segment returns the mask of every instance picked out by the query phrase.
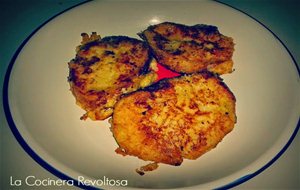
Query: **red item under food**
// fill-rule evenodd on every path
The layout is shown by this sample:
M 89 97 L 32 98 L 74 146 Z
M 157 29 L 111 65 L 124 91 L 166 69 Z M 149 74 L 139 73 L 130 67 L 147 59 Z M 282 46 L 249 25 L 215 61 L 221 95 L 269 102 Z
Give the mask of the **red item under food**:
M 177 73 L 170 70 L 158 63 L 157 65 L 158 69 L 157 73 L 158 75 L 158 79 L 157 79 L 158 81 L 165 78 L 171 78 L 181 75 Z

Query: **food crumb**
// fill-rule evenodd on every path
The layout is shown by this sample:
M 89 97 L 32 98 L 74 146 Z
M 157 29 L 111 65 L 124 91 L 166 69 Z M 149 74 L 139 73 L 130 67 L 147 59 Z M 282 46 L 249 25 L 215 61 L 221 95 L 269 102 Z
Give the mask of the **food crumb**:
M 118 148 L 114 151 L 118 154 L 123 155 L 121 156 L 126 156 L 127 155 L 125 151 L 124 149 L 123 151 L 123 149 L 119 147 L 120 148 Z
M 88 118 L 88 114 L 87 113 L 83 114 L 80 118 L 80 120 L 86 120 Z
M 159 166 L 158 163 L 154 162 L 155 163 L 151 163 L 144 166 L 139 167 L 141 168 L 136 169 L 136 171 L 140 176 L 141 174 L 141 176 L 145 174 L 145 172 L 156 170 Z

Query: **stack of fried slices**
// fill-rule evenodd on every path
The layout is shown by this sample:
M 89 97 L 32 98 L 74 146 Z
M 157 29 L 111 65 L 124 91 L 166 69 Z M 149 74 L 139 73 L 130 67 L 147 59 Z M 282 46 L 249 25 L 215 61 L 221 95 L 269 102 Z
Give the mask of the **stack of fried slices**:
M 235 105 L 235 98 L 233 94 L 222 80 L 219 75 L 231 73 L 233 65 L 232 57 L 234 50 L 233 38 L 222 35 L 215 26 L 203 25 L 188 26 L 169 22 L 165 22 L 151 26 L 139 34 L 144 41 L 124 36 L 112 36 L 101 39 L 95 32 L 90 35 L 82 34 L 83 38 L 82 44 L 77 49 L 76 57 L 69 62 L 69 81 L 72 92 L 76 99 L 77 104 L 87 111 L 81 119 L 103 120 L 112 116 L 111 122 L 113 135 L 119 146 L 115 152 L 125 155 L 131 155 L 152 163 L 137 170 L 140 174 L 158 168 L 157 163 L 162 163 L 179 166 L 185 159 L 195 159 L 213 148 L 233 129 L 236 122 Z M 158 75 L 156 63 L 160 64 L 178 75 L 178 76 L 157 81 Z

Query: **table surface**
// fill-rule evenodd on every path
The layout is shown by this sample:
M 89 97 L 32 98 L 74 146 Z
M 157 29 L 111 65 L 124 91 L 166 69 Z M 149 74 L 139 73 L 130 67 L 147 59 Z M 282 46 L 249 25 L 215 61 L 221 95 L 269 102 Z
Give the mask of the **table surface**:
M 37 1 L 29 0 L 25 1 L 19 0 L 0 0 L 0 23 L 1 28 L 0 33 L 2 37 L 0 45 L 0 75 L 1 91 L 2 93 L 3 82 L 6 69 L 14 53 L 26 37 L 36 28 L 42 23 L 54 15 L 82 1 L 83 0 L 47 0 Z M 299 67 L 300 59 L 300 24 L 300 16 L 299 12 L 300 6 L 300 1 L 294 0 L 266 0 L 262 1 L 256 0 L 221 0 L 221 1 L 241 10 L 260 21 L 277 35 L 291 52 Z M 0 113 L 1 142 L 0 167 L 1 174 L 0 179 L 0 189 L 21 189 L 16 187 L 10 186 L 10 177 L 17 179 L 24 179 L 24 177 L 32 175 L 40 179 L 46 179 L 48 178 L 56 180 L 57 178 L 37 164 L 22 148 L 18 143 L 11 132 L 4 116 L 2 102 L 1 100 Z M 285 153 L 272 165 L 260 174 L 252 179 L 238 186 L 233 189 L 300 189 L 300 139 L 298 133 L 295 139 Z M 61 189 L 58 187 L 46 186 L 48 187 L 38 189 Z M 29 186 L 21 188 L 23 189 L 31 189 Z M 68 189 L 79 189 L 75 187 L 68 187 Z

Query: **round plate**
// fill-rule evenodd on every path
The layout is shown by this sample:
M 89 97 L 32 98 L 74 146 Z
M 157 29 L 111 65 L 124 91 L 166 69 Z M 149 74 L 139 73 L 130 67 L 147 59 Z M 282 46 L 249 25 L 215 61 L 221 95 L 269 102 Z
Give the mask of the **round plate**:
M 128 188 L 203 188 L 207 189 L 216 188 L 229 188 L 253 177 L 273 163 L 286 149 L 297 133 L 300 108 L 300 100 L 299 75 L 294 60 L 285 47 L 275 35 L 258 22 L 243 13 L 217 2 L 209 1 L 171 2 L 147 1 L 93 1 L 75 7 L 52 19 L 43 25 L 30 36 L 15 55 L 7 72 L 4 90 L 4 103 L 6 115 L 14 135 L 26 151 L 40 164 L 55 175 L 65 180 L 73 181 L 75 185 L 84 188 L 88 185 L 100 188 L 107 188 L 118 185 L 101 183 L 108 179 L 115 182 L 125 180 Z M 164 21 L 175 22 L 190 25 L 202 23 L 217 26 L 222 33 L 233 38 L 236 44 L 233 59 L 235 63 L 235 72 L 222 76 L 225 82 L 236 96 L 237 122 L 234 130 L 214 149 L 196 160 L 185 160 L 182 165 L 178 167 L 161 164 L 158 170 L 148 173 L 144 176 L 139 176 L 134 170 L 147 163 L 134 157 L 123 157 L 113 151 L 118 147 L 111 133 L 108 121 L 83 121 L 78 118 L 85 112 L 75 104 L 75 100 L 69 89 L 69 85 L 67 81 L 68 71 L 68 63 L 75 55 L 75 47 L 80 44 L 82 32 L 90 33 L 94 31 L 102 36 L 123 35 L 138 38 L 137 33 L 151 25 Z M 89 183 L 80 182 L 84 177 Z

